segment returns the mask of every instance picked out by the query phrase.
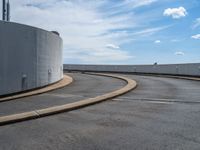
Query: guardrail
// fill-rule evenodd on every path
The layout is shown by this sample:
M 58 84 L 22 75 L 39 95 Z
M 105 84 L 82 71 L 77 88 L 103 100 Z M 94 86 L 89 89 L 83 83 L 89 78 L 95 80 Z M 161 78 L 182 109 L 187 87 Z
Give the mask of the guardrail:
M 200 63 L 192 63 L 190 64 L 174 64 L 156 65 L 158 64 L 152 65 L 76 65 L 70 64 L 72 65 L 66 64 L 64 66 L 64 70 L 69 71 L 85 71 L 104 72 L 115 72 L 130 73 L 134 73 L 153 74 L 161 74 L 172 75 L 191 76 L 200 76 Z

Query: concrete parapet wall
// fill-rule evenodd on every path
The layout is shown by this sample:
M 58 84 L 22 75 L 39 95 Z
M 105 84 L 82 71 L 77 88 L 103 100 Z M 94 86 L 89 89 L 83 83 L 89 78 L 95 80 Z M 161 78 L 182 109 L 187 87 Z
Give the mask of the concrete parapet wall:
M 200 63 L 195 63 L 197 64 L 183 64 L 157 65 L 69 65 L 65 64 L 64 67 L 65 70 L 84 71 L 90 71 L 107 72 L 115 72 L 138 73 L 142 73 L 161 74 L 179 75 L 190 76 L 200 76 Z
M 8 22 L 0 21 L 0 96 L 7 94 L 15 93 L 40 87 L 59 81 L 63 77 L 62 64 L 62 39 L 57 35 L 53 33 L 37 28 L 20 24 Z

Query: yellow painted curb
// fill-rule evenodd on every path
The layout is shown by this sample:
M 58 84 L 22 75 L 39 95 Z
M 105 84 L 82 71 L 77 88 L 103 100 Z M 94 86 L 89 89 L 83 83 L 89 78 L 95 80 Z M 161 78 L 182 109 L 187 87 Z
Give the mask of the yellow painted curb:
M 58 106 L 51 107 L 43 109 L 27 112 L 16 114 L 5 116 L 0 117 L 0 125 L 3 125 L 16 122 L 33 119 L 41 117 L 58 113 L 72 110 L 90 105 L 102 102 L 104 101 L 115 97 L 126 93 L 135 88 L 136 88 L 137 84 L 136 81 L 132 80 L 128 78 L 116 75 L 106 74 L 98 74 L 96 73 L 92 75 L 98 75 L 111 77 L 116 78 L 123 80 L 127 82 L 127 85 L 120 89 L 103 95 L 92 98 L 85 99 L 80 101 L 67 104 Z
M 23 93 L 14 95 L 13 96 L 9 96 L 1 98 L 0 97 L 0 102 L 3 102 L 12 100 L 25 97 L 36 95 L 51 91 L 57 89 L 61 88 L 68 85 L 73 82 L 73 78 L 69 76 L 65 75 L 64 75 L 63 79 L 58 82 L 51 85 L 47 86 L 46 87 L 35 90 L 28 92 Z

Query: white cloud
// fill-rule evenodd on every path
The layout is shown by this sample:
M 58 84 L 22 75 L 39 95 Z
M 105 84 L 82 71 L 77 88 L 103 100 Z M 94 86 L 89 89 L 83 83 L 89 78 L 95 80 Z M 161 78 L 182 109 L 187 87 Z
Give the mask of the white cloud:
M 158 44 L 162 42 L 159 40 L 154 41 L 155 44 Z
M 112 9 L 112 13 L 115 12 L 113 13 L 118 13 L 129 10 L 145 6 L 150 5 L 153 3 L 157 2 L 159 0 L 121 0 L 120 2 L 118 1 L 119 2 L 112 1 L 114 2 L 110 5 L 113 5 L 109 8 Z
M 112 63 L 118 64 L 124 62 L 124 60 L 131 59 L 135 57 L 130 55 L 125 51 L 118 50 L 102 51 L 101 53 L 94 51 L 84 51 L 84 53 L 82 49 L 79 51 L 72 51 L 74 50 L 65 51 L 64 59 L 72 59 L 76 61 L 77 60 L 81 61 L 82 63 L 103 64 L 114 64 Z
M 107 44 L 106 47 L 108 48 L 115 49 L 119 49 L 120 47 L 116 45 L 112 44 Z
M 187 14 L 187 12 L 185 8 L 184 7 L 180 7 L 178 8 L 169 8 L 165 9 L 163 15 L 166 16 L 172 16 L 173 19 L 178 19 L 186 16 Z
M 192 39 L 200 39 L 200 34 L 196 34 L 196 35 L 191 36 Z
M 181 51 L 178 51 L 174 53 L 175 55 L 184 56 L 185 54 L 185 53 Z
M 160 27 L 151 28 L 143 29 L 143 30 L 133 33 L 133 35 L 138 36 L 149 36 L 160 31 L 165 29 L 171 26 L 164 26 Z
M 90 61 L 92 63 L 103 61 L 104 63 L 107 59 L 109 63 L 112 62 L 125 61 L 132 58 L 130 53 L 123 50 L 118 47 L 125 41 L 129 40 L 129 36 L 127 34 L 124 38 L 124 33 L 120 32 L 117 32 L 118 36 L 115 34 L 114 30 L 118 30 L 126 28 L 133 28 L 135 23 L 132 18 L 132 14 L 125 14 L 110 16 L 99 10 L 107 1 L 101 1 L 79 0 L 64 1 L 52 0 L 12 0 L 11 3 L 13 7 L 12 10 L 12 21 L 24 23 L 30 25 L 35 26 L 49 30 L 54 30 L 58 31 L 63 39 L 64 45 L 64 61 L 69 63 L 69 57 L 72 60 L 78 58 L 78 61 L 82 63 Z M 118 43 L 118 45 L 112 44 L 107 43 Z M 72 54 L 73 58 L 68 56 Z
M 101 62 L 113 63 L 122 61 L 126 62 L 134 58 L 131 52 L 121 49 L 124 43 L 128 43 L 132 42 L 139 37 L 149 36 L 162 30 L 168 27 L 153 27 L 148 24 L 156 17 L 152 17 L 152 13 L 150 14 L 143 13 L 139 14 L 134 14 L 134 9 L 141 7 L 146 6 L 158 1 L 159 0 L 125 0 L 117 2 L 108 0 L 12 0 L 11 5 L 12 9 L 11 14 L 11 21 L 27 24 L 49 30 L 53 30 L 58 31 L 63 39 L 64 49 L 64 62 L 70 63 L 71 61 L 76 60 L 76 63 L 103 63 Z
M 200 26 L 200 18 L 197 18 L 194 22 L 193 26 L 191 27 L 194 29 Z
M 149 5 L 153 3 L 159 1 L 157 0 L 125 0 L 125 4 L 129 5 L 130 7 L 135 8 L 143 6 Z

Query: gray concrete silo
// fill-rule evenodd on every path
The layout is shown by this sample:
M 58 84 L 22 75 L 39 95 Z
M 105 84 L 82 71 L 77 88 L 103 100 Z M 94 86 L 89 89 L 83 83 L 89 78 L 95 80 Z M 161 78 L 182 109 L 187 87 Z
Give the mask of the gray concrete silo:
M 29 26 L 10 22 L 0 21 L 0 96 L 13 93 L 19 92 L 36 88 L 48 85 L 58 81 L 62 79 L 63 75 L 62 54 L 62 40 L 59 35 L 45 30 Z

